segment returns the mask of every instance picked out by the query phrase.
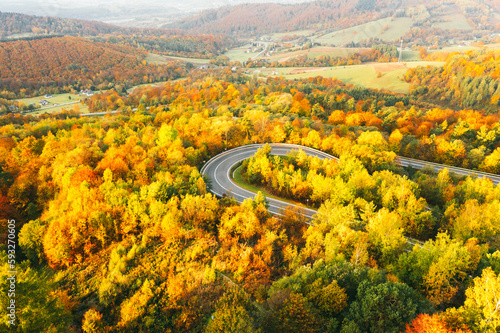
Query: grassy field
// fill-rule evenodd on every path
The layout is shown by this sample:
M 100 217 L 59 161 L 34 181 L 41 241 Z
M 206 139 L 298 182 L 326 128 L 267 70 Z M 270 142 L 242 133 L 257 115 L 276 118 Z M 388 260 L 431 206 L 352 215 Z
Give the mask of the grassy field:
M 54 94 L 52 98 L 45 98 L 44 96 L 40 96 L 28 98 L 18 99 L 17 101 L 29 105 L 32 103 L 39 104 L 40 101 L 45 100 L 50 103 L 48 105 L 43 107 L 44 109 L 35 111 L 28 113 L 35 115 L 47 113 L 56 113 L 60 112 L 64 109 L 68 110 L 72 110 L 76 104 L 80 107 L 80 112 L 88 112 L 88 107 L 84 104 L 78 103 L 66 105 L 59 105 L 62 104 L 69 103 L 77 101 L 84 97 L 77 94 L 65 93 L 63 94 Z
M 270 61 L 275 61 L 282 62 L 298 56 L 306 55 L 308 59 L 313 59 L 321 55 L 327 55 L 331 57 L 346 57 L 358 51 L 367 50 L 367 48 L 353 48 L 331 47 L 315 47 L 308 49 L 275 54 L 271 56 L 267 57 L 262 57 L 263 59 L 267 59 Z
M 210 59 L 194 58 L 179 57 L 171 56 L 166 56 L 152 53 L 148 53 L 148 54 L 145 60 L 149 63 L 158 64 L 164 64 L 171 61 L 178 60 L 184 62 L 190 62 L 194 64 L 208 64 Z
M 63 110 L 64 109 L 68 111 L 72 110 L 77 106 L 78 106 L 79 112 L 82 113 L 87 113 L 89 112 L 88 107 L 86 104 L 76 103 L 76 104 L 61 106 L 57 106 L 41 110 L 33 111 L 35 112 L 31 112 L 28 114 L 34 115 L 38 115 L 42 114 L 49 113 L 49 114 L 62 112 Z
M 265 189 L 248 183 L 242 176 L 241 173 L 241 166 L 240 166 L 236 169 L 235 169 L 232 175 L 232 178 L 235 183 L 241 187 L 249 191 L 256 193 L 259 191 L 265 196 L 271 198 L 282 201 L 302 207 L 307 208 L 314 209 L 316 209 L 312 207 L 308 207 L 302 203 L 291 200 L 286 199 L 273 195 L 265 190 Z
M 331 57 L 346 57 L 356 52 L 367 50 L 370 48 L 354 48 L 332 47 L 315 47 L 310 49 L 306 56 L 310 59 L 313 59 L 321 55 L 327 55 Z
M 29 105 L 32 103 L 38 104 L 40 101 L 45 100 L 49 102 L 49 106 L 55 104 L 59 104 L 73 102 L 82 98 L 80 97 L 83 97 L 77 94 L 65 93 L 63 94 L 57 94 L 52 96 L 54 97 L 50 98 L 45 98 L 44 96 L 40 96 L 28 98 L 19 99 L 16 101 L 26 103 L 24 104 Z
M 432 25 L 439 27 L 443 29 L 452 29 L 467 30 L 471 30 L 471 27 L 467 21 L 466 17 L 463 14 L 459 8 L 453 5 L 454 6 L 447 6 L 446 11 L 442 15 L 438 16 L 443 22 L 437 22 Z
M 350 83 L 359 86 L 376 89 L 385 89 L 400 93 L 408 93 L 409 89 L 409 84 L 398 79 L 406 72 L 408 68 L 420 66 L 443 66 L 443 62 L 414 61 L 406 63 L 372 63 L 360 65 L 314 68 L 273 68 L 265 69 L 271 72 L 274 71 L 278 72 L 278 76 L 282 76 L 288 79 L 301 79 L 310 77 L 321 76 L 328 78 L 336 78 L 346 83 Z M 377 74 L 380 72 L 382 76 L 378 79 Z M 264 74 L 268 72 L 263 71 Z
M 464 45 L 466 46 L 455 46 L 445 47 L 441 49 L 435 50 L 429 50 L 429 52 L 463 52 L 471 50 L 480 50 L 480 47 L 476 46 L 468 45 Z M 494 44 L 486 44 L 484 45 L 487 49 L 496 50 L 500 49 L 500 43 L 496 43 Z
M 403 50 L 402 55 L 402 60 L 405 61 L 420 61 L 421 59 L 419 53 L 419 51 L 409 50 Z
M 314 39 L 315 42 L 318 42 L 324 45 L 336 45 L 334 46 L 345 44 L 351 42 L 359 42 L 359 41 L 371 38 L 378 38 L 384 40 L 392 41 L 402 36 L 405 32 L 409 30 L 413 22 L 411 18 L 391 18 L 389 17 L 342 30 L 337 31 L 323 35 Z M 389 27 L 384 31 L 385 26 Z
M 232 61 L 238 61 L 242 62 L 246 61 L 259 53 L 260 52 L 250 53 L 246 53 L 246 51 L 250 46 L 251 45 L 246 45 L 241 47 L 232 49 L 225 53 L 226 56 Z

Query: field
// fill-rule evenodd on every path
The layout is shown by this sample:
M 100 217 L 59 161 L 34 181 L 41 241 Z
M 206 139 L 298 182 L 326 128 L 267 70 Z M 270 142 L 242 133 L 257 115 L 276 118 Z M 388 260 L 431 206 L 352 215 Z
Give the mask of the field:
M 251 45 L 246 45 L 241 47 L 232 49 L 225 53 L 226 56 L 232 61 L 238 61 L 242 62 L 246 61 L 259 53 L 260 52 L 250 53 L 246 53 L 246 51 L 250 46 Z
M 418 51 L 410 50 L 403 50 L 402 55 L 402 60 L 405 61 L 420 61 L 421 59 Z
M 57 113 L 62 111 L 63 109 L 68 110 L 72 110 L 76 104 L 79 106 L 80 112 L 88 112 L 88 108 L 86 104 L 74 103 L 73 102 L 86 98 L 86 96 L 81 96 L 77 94 L 67 93 L 62 94 L 55 94 L 50 98 L 45 98 L 44 96 L 40 96 L 28 98 L 19 99 L 16 101 L 29 105 L 32 103 L 38 104 L 40 101 L 45 100 L 50 103 L 46 106 L 43 106 L 41 110 L 40 109 L 29 113 L 34 115 L 46 113 Z M 67 105 L 61 105 L 61 104 L 72 103 Z
M 466 17 L 463 14 L 458 7 L 454 6 L 449 6 L 446 12 L 439 16 L 444 22 L 435 23 L 432 25 L 439 27 L 443 29 L 452 29 L 467 30 L 471 30 L 471 27 L 467 21 Z
M 170 56 L 166 56 L 152 53 L 148 53 L 148 54 L 145 60 L 149 63 L 158 64 L 164 64 L 168 62 L 178 60 L 184 62 L 190 62 L 194 64 L 208 64 L 210 59 L 192 58 L 180 57 Z
M 393 41 L 402 36 L 405 32 L 409 30 L 413 22 L 411 18 L 386 18 L 370 22 L 353 27 L 329 33 L 314 39 L 314 41 L 325 45 L 343 45 L 352 42 L 359 42 L 359 41 L 371 38 L 377 38 L 389 41 Z M 388 26 L 387 30 L 383 31 L 385 26 Z
M 65 93 L 63 94 L 56 94 L 51 98 L 45 98 L 44 96 L 40 96 L 28 98 L 25 98 L 16 100 L 16 101 L 26 103 L 24 104 L 29 105 L 32 103 L 38 104 L 40 101 L 45 100 L 50 103 L 49 104 L 48 106 L 55 104 L 69 103 L 72 102 L 76 101 L 82 98 L 83 97 L 77 94 Z
M 470 50 L 480 50 L 480 47 L 471 45 L 467 45 L 463 46 L 455 46 L 445 47 L 441 49 L 435 50 L 429 50 L 429 52 L 464 52 Z M 493 44 L 486 44 L 483 46 L 489 49 L 500 49 L 500 43 L 497 43 Z
M 314 47 L 314 48 L 289 52 L 275 54 L 271 56 L 262 58 L 270 61 L 274 61 L 283 62 L 292 58 L 303 55 L 307 55 L 307 59 L 313 59 L 321 55 L 327 55 L 331 57 L 346 57 L 358 51 L 367 50 L 366 48 L 353 48 L 331 47 Z
M 77 101 L 85 97 L 77 94 L 66 93 L 62 94 L 55 94 L 50 98 L 45 98 L 44 96 L 40 96 L 28 98 L 19 99 L 16 101 L 29 105 L 33 103 L 39 104 L 40 101 L 45 100 L 50 103 L 46 106 L 42 106 L 43 109 L 39 109 L 35 111 L 28 113 L 34 115 L 46 113 L 56 113 L 60 112 L 64 109 L 68 110 L 72 110 L 76 104 L 79 106 L 80 112 L 87 112 L 88 110 L 87 105 L 79 103 L 74 103 L 73 102 Z M 60 104 L 72 103 L 73 103 L 73 104 L 63 105 Z
M 28 114 L 34 115 L 38 115 L 47 113 L 51 114 L 52 113 L 58 113 L 63 111 L 63 109 L 68 111 L 72 110 L 77 106 L 80 113 L 88 113 L 88 107 L 86 104 L 76 103 L 74 104 L 62 106 L 57 106 L 45 109 L 33 111 Z
M 305 68 L 271 68 L 266 71 L 261 71 L 265 74 L 268 71 L 273 71 L 278 72 L 278 76 L 282 76 L 288 79 L 300 79 L 309 77 L 322 76 L 328 78 L 336 78 L 345 82 L 364 87 L 376 89 L 386 89 L 394 92 L 403 93 L 408 93 L 409 89 L 409 84 L 400 80 L 398 77 L 402 77 L 408 68 L 412 67 L 432 65 L 437 66 L 442 66 L 444 62 L 413 61 L 415 62 L 389 63 L 373 63 L 360 65 L 348 66 Z M 379 79 L 376 75 L 380 72 L 382 76 Z

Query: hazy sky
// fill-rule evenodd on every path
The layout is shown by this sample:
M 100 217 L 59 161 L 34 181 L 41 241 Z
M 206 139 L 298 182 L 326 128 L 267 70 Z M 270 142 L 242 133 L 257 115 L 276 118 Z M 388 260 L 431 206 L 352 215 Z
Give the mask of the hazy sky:
M 119 12 L 126 12 L 136 9 L 142 10 L 145 8 L 162 10 L 175 9 L 184 12 L 193 12 L 208 8 L 212 8 L 227 5 L 243 3 L 253 3 L 272 2 L 281 3 L 304 2 L 309 0 L 105 0 L 107 1 L 88 0 L 78 1 L 72 0 L 0 0 L 0 11 L 7 11 L 20 12 L 28 14 L 55 16 L 66 16 L 69 12 L 71 17 L 78 17 L 80 12 L 83 19 L 91 12 L 99 15 L 99 9 L 106 9 Z

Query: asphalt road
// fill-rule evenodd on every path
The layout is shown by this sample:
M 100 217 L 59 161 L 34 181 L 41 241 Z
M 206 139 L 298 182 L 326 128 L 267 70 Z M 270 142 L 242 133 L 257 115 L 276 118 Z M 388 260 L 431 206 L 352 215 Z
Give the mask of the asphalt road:
M 255 193 L 242 188 L 232 181 L 230 174 L 232 167 L 239 162 L 253 156 L 264 144 L 253 144 L 235 148 L 220 154 L 209 160 L 201 169 L 201 173 L 206 175 L 212 180 L 212 192 L 218 196 L 226 195 L 232 197 L 241 203 L 246 199 L 255 197 Z M 452 172 L 464 175 L 474 175 L 491 179 L 496 186 L 500 181 L 500 176 L 481 172 L 423 161 L 401 157 L 397 157 L 396 164 L 403 166 L 411 166 L 416 169 L 421 169 L 428 165 L 433 166 L 437 171 L 446 168 Z M 286 155 L 292 150 L 302 150 L 309 156 L 316 156 L 320 158 L 337 159 L 337 158 L 318 150 L 303 146 L 288 144 L 270 144 L 272 149 L 271 154 L 276 155 Z M 283 209 L 289 206 L 298 207 L 293 204 L 271 198 L 267 198 L 269 202 L 269 210 L 271 213 L 281 215 Z M 311 219 L 318 211 L 300 207 L 300 212 L 308 218 Z
M 427 166 L 433 167 L 436 171 L 440 171 L 446 168 L 451 172 L 461 175 L 466 175 L 477 176 L 479 179 L 484 177 L 492 180 L 493 184 L 498 185 L 500 182 L 500 176 L 495 174 L 488 173 L 462 168 L 456 167 L 440 164 L 414 159 L 403 157 L 396 157 L 396 164 L 406 167 L 410 166 L 416 169 L 421 169 Z
M 236 148 L 220 154 L 208 161 L 201 170 L 202 173 L 207 175 L 212 181 L 212 192 L 219 196 L 226 195 L 235 198 L 238 202 L 242 202 L 246 199 L 255 197 L 255 193 L 247 190 L 239 186 L 231 180 L 230 173 L 232 167 L 239 162 L 253 156 L 264 144 L 255 144 Z M 311 148 L 289 144 L 270 144 L 272 149 L 270 154 L 277 155 L 286 155 L 292 150 L 302 149 L 307 155 L 321 158 L 338 159 L 321 151 L 319 151 Z M 271 198 L 266 198 L 269 202 L 269 212 L 280 215 L 282 210 L 288 206 L 298 207 L 293 204 Z M 318 211 L 300 207 L 300 212 L 311 219 Z
M 88 116 L 97 116 L 101 115 L 114 114 L 122 112 L 122 110 L 116 110 L 112 111 L 106 111 L 102 112 L 88 113 L 80 114 L 81 117 Z

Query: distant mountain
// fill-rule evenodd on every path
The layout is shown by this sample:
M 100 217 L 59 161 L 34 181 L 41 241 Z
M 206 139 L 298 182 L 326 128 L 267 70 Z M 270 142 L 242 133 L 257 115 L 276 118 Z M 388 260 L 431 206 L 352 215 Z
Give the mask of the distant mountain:
M 166 55 L 208 58 L 218 56 L 234 44 L 234 40 L 225 35 L 209 34 L 199 34 L 177 29 L 126 28 L 95 21 L 91 21 L 41 16 L 37 16 L 14 13 L 0 13 L 0 41 L 23 40 L 35 40 L 52 36 L 64 36 L 68 35 L 75 36 L 91 37 L 95 41 L 106 43 L 130 46 L 144 51 Z
M 389 15 L 390 9 L 399 7 L 399 0 L 387 0 L 376 2 L 372 0 L 359 0 L 358 2 L 349 0 L 321 0 L 318 1 L 288 5 L 267 3 L 263 4 L 245 4 L 233 6 L 226 6 L 221 8 L 207 10 L 166 26 L 170 28 L 178 28 L 197 32 L 202 31 L 208 31 L 216 33 L 224 33 L 240 35 L 290 31 L 310 27 L 319 23 L 326 26 L 346 27 Z
M 156 28 L 167 23 L 173 22 L 177 20 L 201 11 L 206 9 L 217 8 L 222 6 L 233 5 L 244 3 L 253 3 L 262 2 L 262 0 L 217 0 L 213 1 L 199 0 L 146 0 L 142 1 L 128 0 L 110 0 L 104 1 L 90 0 L 82 2 L 76 2 L 72 0 L 59 0 L 55 2 L 38 0 L 2 0 L 0 3 L 0 11 L 9 12 L 17 12 L 32 15 L 91 20 L 96 20 L 122 26 Z M 283 3 L 304 2 L 304 0 L 266 0 L 265 2 Z
M 222 7 L 217 9 L 210 9 L 164 26 L 171 28 L 177 28 L 193 32 L 202 32 L 223 33 L 241 36 L 249 36 L 275 32 L 286 32 L 303 29 L 314 29 L 337 30 L 355 26 L 367 22 L 386 17 L 406 17 L 412 19 L 412 25 L 408 28 L 419 27 L 426 29 L 436 26 L 446 30 L 456 29 L 484 31 L 500 31 L 500 5 L 498 0 L 439 0 L 431 2 L 419 0 L 319 0 L 315 1 L 291 5 L 267 3 L 263 4 L 246 4 Z M 458 25 L 453 21 L 459 21 Z
M 127 33 L 127 29 L 100 22 L 59 18 L 47 16 L 36 16 L 17 13 L 4 13 L 0 12 L 0 38 L 15 37 L 25 37 L 43 34 L 78 34 L 88 36 L 93 36 L 103 34 Z

